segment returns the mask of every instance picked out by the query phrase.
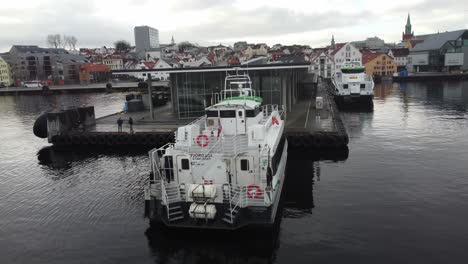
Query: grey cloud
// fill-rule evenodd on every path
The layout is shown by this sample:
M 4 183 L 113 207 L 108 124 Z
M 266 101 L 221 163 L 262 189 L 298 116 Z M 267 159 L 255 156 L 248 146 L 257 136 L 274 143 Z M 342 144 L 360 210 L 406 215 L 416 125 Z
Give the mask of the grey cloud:
M 236 1 L 234 0 L 181 0 L 177 1 L 171 1 L 171 9 L 174 11 L 193 11 L 211 9 L 222 7 L 223 8 L 230 9 L 232 6 Z
M 212 23 L 193 26 L 188 26 L 180 31 L 184 36 L 195 38 L 199 38 L 201 36 L 206 39 L 218 39 L 237 38 L 257 36 L 279 36 L 283 34 L 299 33 L 327 28 L 338 27 L 344 27 L 365 22 L 362 18 L 373 19 L 374 15 L 369 12 L 363 12 L 351 15 L 341 13 L 336 11 L 322 14 L 305 14 L 300 12 L 296 12 L 286 8 L 261 7 L 250 11 L 244 11 L 232 9 L 222 12 L 218 12 Z
M 22 18 L 22 22 L 10 26 L 4 25 L 0 25 L 2 32 L 2 38 L 0 38 L 0 51 L 7 51 L 11 46 L 16 44 L 45 46 L 45 41 L 46 35 L 55 33 L 69 35 L 75 35 L 78 39 L 78 46 L 99 46 L 112 44 L 113 41 L 127 37 L 127 39 L 132 40 L 132 32 L 132 28 L 122 28 L 122 26 L 111 23 L 93 15 L 94 9 L 92 1 L 88 0 L 84 1 L 61 1 L 53 4 L 53 6 L 45 6 L 34 10 L 22 9 L 9 9 L 2 13 L 2 17 L 14 17 L 14 14 Z

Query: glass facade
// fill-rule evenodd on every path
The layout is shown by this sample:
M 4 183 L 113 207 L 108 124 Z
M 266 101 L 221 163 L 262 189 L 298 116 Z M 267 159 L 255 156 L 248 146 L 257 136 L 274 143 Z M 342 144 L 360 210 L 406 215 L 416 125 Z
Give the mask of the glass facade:
M 182 72 L 171 73 L 171 82 L 173 94 L 173 106 L 180 119 L 198 117 L 205 114 L 205 108 L 216 103 L 222 90 L 224 89 L 224 83 L 226 74 L 235 74 L 235 71 L 188 71 Z M 296 83 L 303 79 L 307 72 L 307 68 L 274 69 L 269 68 L 259 70 L 239 71 L 238 74 L 248 74 L 252 82 L 252 87 L 256 92 L 257 95 L 263 98 L 263 104 L 274 104 L 290 106 L 295 101 L 296 91 Z

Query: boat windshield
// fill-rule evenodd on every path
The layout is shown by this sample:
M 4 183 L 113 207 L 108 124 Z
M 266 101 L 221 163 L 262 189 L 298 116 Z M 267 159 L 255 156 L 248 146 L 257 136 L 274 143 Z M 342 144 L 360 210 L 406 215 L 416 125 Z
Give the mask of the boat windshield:
M 365 68 L 363 67 L 352 67 L 348 68 L 343 68 L 341 69 L 342 73 L 360 73 L 364 72 Z

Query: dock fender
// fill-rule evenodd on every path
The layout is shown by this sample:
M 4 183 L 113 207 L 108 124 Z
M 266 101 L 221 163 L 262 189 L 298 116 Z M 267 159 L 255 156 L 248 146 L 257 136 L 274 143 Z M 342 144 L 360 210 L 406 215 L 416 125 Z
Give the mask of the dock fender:
M 66 135 L 65 135 L 61 137 L 65 138 L 64 139 L 64 143 L 67 145 L 69 145 L 73 144 L 72 138 L 70 136 Z
M 52 142 L 55 144 L 62 145 L 67 143 L 65 137 L 61 135 L 57 135 L 52 138 Z
M 47 127 L 47 112 L 42 112 L 37 118 L 34 123 L 33 127 L 33 131 L 34 135 L 40 138 L 47 138 L 48 134 Z
M 151 134 L 149 138 L 149 142 L 148 142 L 151 146 L 155 146 L 158 145 L 159 141 L 158 136 L 157 134 Z
M 114 144 L 119 145 L 121 145 L 123 140 L 122 141 L 123 137 L 121 134 L 118 134 L 114 136 Z
M 95 145 L 97 142 L 97 136 L 95 135 L 90 135 L 89 138 L 89 144 Z
M 77 145 L 81 144 L 80 136 L 76 135 L 72 135 L 71 137 L 70 135 L 71 141 L 71 142 L 73 145 Z
M 90 140 L 88 136 L 89 135 L 81 135 L 80 138 L 80 143 L 82 144 L 86 144 L 84 145 L 90 144 Z
M 110 145 L 109 146 L 114 144 L 115 143 L 114 141 L 114 137 L 110 134 L 106 134 L 105 136 L 104 134 L 105 143 L 106 145 Z
M 97 144 L 101 145 L 105 145 L 106 143 L 106 139 L 105 135 L 100 134 L 98 135 L 97 136 Z
M 142 134 L 144 135 L 140 135 L 142 136 L 141 139 L 142 144 L 147 145 L 148 145 L 150 141 L 150 136 L 152 135 L 146 134 Z

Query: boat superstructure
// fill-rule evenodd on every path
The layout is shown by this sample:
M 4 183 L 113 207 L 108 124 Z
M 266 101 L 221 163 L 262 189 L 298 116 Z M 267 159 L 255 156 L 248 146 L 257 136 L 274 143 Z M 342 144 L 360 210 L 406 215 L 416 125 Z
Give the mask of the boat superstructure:
M 287 155 L 287 141 L 283 136 L 284 124 L 282 107 L 275 105 L 262 105 L 262 100 L 251 87 L 252 83 L 248 75 L 226 75 L 225 88 L 219 96 L 220 101 L 205 109 L 207 114 L 185 126 L 179 127 L 175 135 L 175 141 L 160 148 L 151 150 L 149 154 L 152 168 L 149 184 L 145 189 L 146 210 L 150 219 L 154 221 L 160 221 L 169 226 L 183 227 L 234 229 L 248 225 L 270 225 L 274 223 L 284 179 Z
M 333 91 L 335 98 L 338 102 L 351 101 L 355 101 L 360 100 L 366 102 L 372 102 L 373 97 L 374 93 L 374 82 L 371 76 L 365 73 L 365 67 L 361 65 L 355 64 L 347 64 L 342 67 L 340 71 L 334 74 L 332 78 L 332 82 L 334 87 Z

